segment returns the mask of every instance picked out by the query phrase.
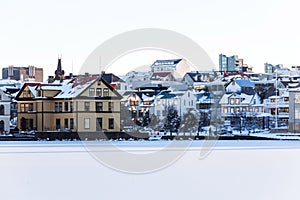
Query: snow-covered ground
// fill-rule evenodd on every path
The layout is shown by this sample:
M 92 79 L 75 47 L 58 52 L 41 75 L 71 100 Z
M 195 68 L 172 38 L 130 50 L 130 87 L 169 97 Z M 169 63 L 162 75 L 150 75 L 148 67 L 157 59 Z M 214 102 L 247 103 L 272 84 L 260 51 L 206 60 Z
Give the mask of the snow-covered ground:
M 244 199 L 254 200 L 279 199 L 299 199 L 300 161 L 300 143 L 296 141 L 218 141 L 212 152 L 203 159 L 199 159 L 204 141 L 191 141 L 189 149 L 184 148 L 186 144 L 182 145 L 185 141 L 178 141 L 174 143 L 170 141 L 109 141 L 105 142 L 88 142 L 93 148 L 87 148 L 80 142 L 0 142 L 0 166 L 1 174 L 0 181 L 1 199 L 59 200 L 106 199 L 152 199 L 218 199 Z M 103 165 L 95 159 L 93 153 L 99 152 L 103 154 L 118 158 L 118 151 L 111 146 L 115 147 L 131 154 L 139 154 L 147 156 L 151 152 L 158 152 L 164 148 L 169 152 L 179 152 L 185 150 L 185 154 L 172 164 L 165 168 L 154 172 L 139 175 L 119 172 Z M 126 160 L 128 164 L 133 160 Z M 96 152 L 88 153 L 87 150 Z

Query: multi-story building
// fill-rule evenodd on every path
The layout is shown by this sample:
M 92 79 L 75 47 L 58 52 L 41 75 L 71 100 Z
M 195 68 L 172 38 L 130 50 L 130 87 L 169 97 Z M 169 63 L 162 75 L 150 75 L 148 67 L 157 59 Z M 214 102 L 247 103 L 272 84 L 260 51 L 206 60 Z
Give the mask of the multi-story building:
M 23 82 L 43 82 L 43 68 L 34 67 L 34 66 L 23 67 L 19 67 L 9 66 L 10 67 L 3 68 L 2 71 L 2 79 L 6 79 L 19 80 Z
M 265 73 L 267 73 L 271 74 L 275 72 L 275 70 L 278 70 L 283 68 L 283 65 L 282 64 L 274 65 L 273 65 L 269 63 L 265 63 L 264 65 Z
M 16 98 L 18 105 L 18 126 L 21 131 L 35 130 L 40 131 L 57 131 L 69 129 L 76 132 L 116 131 L 120 131 L 120 102 L 121 96 L 101 77 L 81 77 L 79 76 L 75 78 L 61 81 L 57 80 L 51 83 L 25 83 Z
M 298 88 L 296 89 L 290 89 L 289 92 L 289 128 L 288 126 L 289 132 L 296 133 L 300 133 L 300 89 Z
M 289 92 L 284 92 L 282 95 L 278 96 L 271 96 L 264 100 L 264 103 L 265 113 L 268 113 L 270 116 L 271 122 L 272 120 L 271 128 L 278 127 L 286 127 L 288 126 L 289 116 Z
M 154 112 L 156 116 L 162 119 L 166 117 L 167 113 L 168 107 L 172 107 L 176 110 L 177 110 L 179 116 L 181 117 L 190 110 L 196 110 L 196 103 L 197 99 L 192 90 L 180 91 L 171 91 L 167 90 L 159 93 L 154 100 Z
M 191 70 L 190 66 L 188 65 L 186 60 L 184 59 L 175 59 L 171 60 L 156 60 L 151 66 L 151 70 L 153 73 L 162 72 L 171 72 L 174 78 L 178 80 L 183 78 L 183 77 L 186 73 L 187 72 Z
M 244 72 L 243 65 L 244 67 L 243 61 L 244 60 L 237 57 L 239 56 L 236 55 L 228 57 L 226 55 L 222 54 L 220 54 L 219 57 L 219 71 L 224 72 L 233 72 L 237 71 L 240 72 Z
M 225 120 L 229 120 L 233 126 L 241 127 L 242 126 L 248 129 L 255 128 L 269 128 L 268 124 L 264 123 L 265 121 L 263 113 L 263 106 L 260 102 L 260 98 L 256 93 L 251 95 L 246 94 L 242 93 L 241 94 L 234 93 L 230 94 L 224 94 L 219 103 L 221 104 L 221 112 L 222 116 Z
M 10 114 L 11 106 L 11 96 L 3 91 L 4 90 L 0 89 L 0 134 L 2 134 L 9 133 L 10 129 L 10 118 L 11 118 Z

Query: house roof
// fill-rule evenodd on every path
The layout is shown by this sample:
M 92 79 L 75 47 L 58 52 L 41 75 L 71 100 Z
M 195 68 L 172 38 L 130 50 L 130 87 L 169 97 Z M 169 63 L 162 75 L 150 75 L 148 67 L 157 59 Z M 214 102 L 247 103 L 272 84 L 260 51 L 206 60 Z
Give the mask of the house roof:
M 194 82 L 203 82 L 201 78 L 203 74 L 198 72 L 190 72 L 185 74 L 187 75 L 185 76 L 189 76 L 192 80 Z
M 232 96 L 236 96 L 237 98 L 241 98 L 241 104 L 249 104 L 251 103 L 253 98 L 254 98 L 256 94 L 250 95 L 243 93 L 239 95 L 239 94 L 234 93 L 232 94 L 224 94 L 221 99 L 219 103 L 222 104 L 228 104 L 229 102 L 229 98 Z
M 243 80 L 235 80 L 236 83 L 241 87 L 247 87 L 254 88 L 255 86 L 255 84 L 249 80 L 247 79 Z
M 176 65 L 183 59 L 172 59 L 170 60 L 157 60 L 151 65 L 154 66 L 169 65 Z
M 122 97 L 117 93 L 115 89 L 111 86 L 101 77 L 91 76 L 93 77 L 78 77 L 71 79 L 67 79 L 60 83 L 62 84 L 57 84 L 56 82 L 52 83 L 25 83 L 20 91 L 17 96 L 17 98 L 19 97 L 22 92 L 25 88 L 26 87 L 28 87 L 32 94 L 36 97 L 36 92 L 39 87 L 42 90 L 51 90 L 58 91 L 58 93 L 54 96 L 51 98 L 58 99 L 75 98 L 81 95 L 90 85 L 99 80 L 101 80 L 103 84 L 104 84 L 114 93 L 121 99 Z
M 152 77 L 166 77 L 171 75 L 171 72 L 154 72 L 152 75 Z
M 113 82 L 124 82 L 122 79 L 112 73 L 106 73 L 101 75 L 104 80 L 108 83 L 111 84 Z

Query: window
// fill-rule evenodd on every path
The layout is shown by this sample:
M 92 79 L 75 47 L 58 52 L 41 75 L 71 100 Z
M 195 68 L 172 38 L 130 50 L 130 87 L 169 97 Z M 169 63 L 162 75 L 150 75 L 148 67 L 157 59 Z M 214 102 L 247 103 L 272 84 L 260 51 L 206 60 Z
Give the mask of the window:
M 2 119 L 0 122 L 0 132 L 3 133 L 5 128 L 4 121 Z
M 112 102 L 108 102 L 108 111 L 114 111 L 114 103 Z
M 55 102 L 55 112 L 59 112 L 59 106 L 58 102 Z
M 72 102 L 70 102 L 70 111 L 73 112 L 74 108 L 74 103 Z
M 228 108 L 224 108 L 223 111 L 225 113 L 229 112 L 228 111 Z
M 28 106 L 28 111 L 33 111 L 34 110 L 33 107 L 33 103 L 29 103 Z
M 160 116 L 161 114 L 160 110 L 157 110 L 157 116 Z
M 20 104 L 20 112 L 24 112 L 33 111 L 33 103 L 28 103 L 24 104 Z
M 66 117 L 64 120 L 64 128 L 68 128 L 68 119 Z
M 238 105 L 240 104 L 240 99 L 238 98 L 235 99 L 235 104 Z
M 96 102 L 96 111 L 98 112 L 103 111 L 103 102 Z
M 56 119 L 56 127 L 57 131 L 59 129 L 61 129 L 61 120 L 60 119 Z
M 300 108 L 295 108 L 295 119 L 300 119 Z
M 68 102 L 64 102 L 64 108 L 65 112 L 68 112 L 69 109 L 68 106 L 69 105 Z
M 131 99 L 130 102 L 130 106 L 138 106 L 139 101 L 134 99 Z
M 96 129 L 97 131 L 101 131 L 102 129 L 102 118 L 97 118 L 96 121 Z
M 230 108 L 230 113 L 234 113 L 234 108 Z
M 230 100 L 230 104 L 233 105 L 234 105 L 234 99 L 232 97 Z
M 137 113 L 136 110 L 133 110 L 131 114 L 132 119 L 133 118 L 136 118 L 137 117 Z
M 109 118 L 109 127 L 107 128 L 111 129 L 114 129 L 114 119 L 113 118 Z
M 25 112 L 25 105 L 24 104 L 20 104 L 20 112 Z
M 95 96 L 95 88 L 90 88 L 89 91 L 89 96 Z
M 90 102 L 84 102 L 84 111 L 90 111 Z
M 28 112 L 29 110 L 29 104 L 25 104 L 25 112 Z
M 74 119 L 72 118 L 70 118 L 70 129 L 74 129 Z
M 37 97 L 41 97 L 41 90 L 37 90 Z
M 104 88 L 103 91 L 103 95 L 104 97 L 108 97 L 109 96 L 109 92 L 108 88 Z
M 0 105 L 0 115 L 4 115 L 5 114 L 5 110 L 4 105 Z
M 84 128 L 86 129 L 90 129 L 90 119 L 89 118 L 85 118 L 84 121 Z
M 96 91 L 96 96 L 102 96 L 102 89 L 101 88 L 97 88 Z
M 156 103 L 156 105 L 160 106 L 160 100 L 157 100 Z
M 62 112 L 62 102 L 59 102 L 59 112 Z

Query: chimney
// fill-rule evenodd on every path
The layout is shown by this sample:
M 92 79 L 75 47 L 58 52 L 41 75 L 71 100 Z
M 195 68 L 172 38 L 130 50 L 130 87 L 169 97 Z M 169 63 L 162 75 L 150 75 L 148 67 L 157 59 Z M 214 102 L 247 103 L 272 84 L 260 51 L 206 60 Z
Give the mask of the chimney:
M 53 83 L 54 81 L 54 76 L 48 76 L 48 83 Z

